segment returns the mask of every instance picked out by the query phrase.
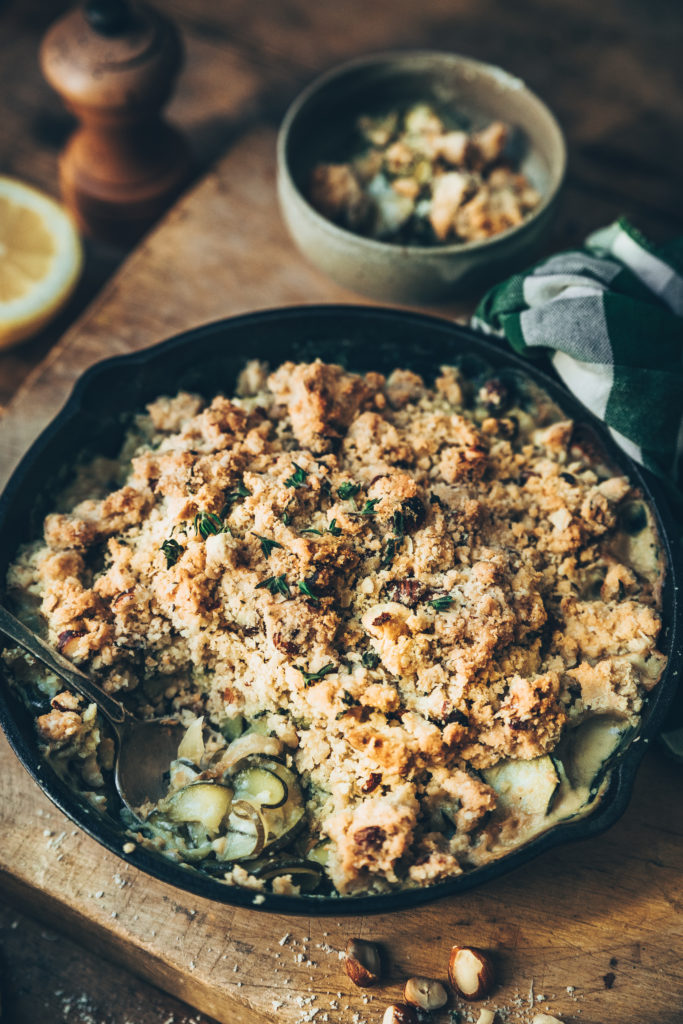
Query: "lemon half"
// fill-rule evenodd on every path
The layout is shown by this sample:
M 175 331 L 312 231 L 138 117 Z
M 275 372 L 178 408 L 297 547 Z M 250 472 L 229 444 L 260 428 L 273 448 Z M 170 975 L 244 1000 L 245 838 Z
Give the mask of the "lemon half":
M 81 271 L 83 259 L 82 246 L 74 223 L 65 209 L 47 195 L 12 178 L 0 176 L 0 348 L 8 347 L 36 333 L 63 305 L 72 293 Z

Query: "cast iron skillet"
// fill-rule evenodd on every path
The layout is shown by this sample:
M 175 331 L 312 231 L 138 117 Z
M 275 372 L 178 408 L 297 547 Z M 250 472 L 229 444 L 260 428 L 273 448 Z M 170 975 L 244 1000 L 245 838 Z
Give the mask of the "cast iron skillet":
M 663 649 L 669 659 L 665 673 L 647 703 L 638 741 L 622 754 L 608 788 L 594 812 L 582 820 L 560 824 L 499 860 L 431 887 L 349 898 L 267 894 L 257 909 L 279 913 L 362 914 L 407 908 L 478 886 L 500 876 L 561 842 L 593 836 L 611 826 L 626 808 L 646 741 L 657 734 L 676 689 L 683 646 L 683 614 L 677 590 L 683 580 L 680 554 L 674 550 L 675 529 L 658 482 L 633 463 L 612 441 L 604 427 L 556 382 L 503 347 L 449 321 L 387 309 L 347 306 L 309 306 L 266 311 L 228 319 L 194 329 L 143 351 L 102 361 L 82 375 L 64 409 L 38 438 L 19 464 L 0 500 L 1 580 L 19 544 L 40 534 L 43 518 L 80 455 L 116 455 L 131 415 L 159 395 L 187 388 L 210 397 L 218 391 L 232 393 L 236 375 L 247 357 L 266 359 L 273 367 L 286 359 L 340 361 L 353 370 L 389 372 L 397 366 L 413 369 L 432 381 L 440 364 L 466 359 L 465 370 L 512 367 L 523 370 L 574 418 L 594 428 L 609 456 L 641 489 L 655 511 L 667 565 L 663 597 Z M 222 884 L 141 847 L 128 856 L 121 851 L 126 836 L 117 818 L 102 815 L 65 785 L 38 753 L 32 718 L 10 688 L 0 666 L 0 720 L 18 757 L 49 798 L 89 835 L 127 862 L 175 887 L 230 905 L 253 905 L 254 892 Z

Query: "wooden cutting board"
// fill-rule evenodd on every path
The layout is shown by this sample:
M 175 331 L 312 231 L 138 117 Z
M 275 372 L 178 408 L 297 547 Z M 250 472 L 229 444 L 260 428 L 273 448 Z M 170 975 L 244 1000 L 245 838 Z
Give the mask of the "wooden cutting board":
M 301 1024 L 309 1020 L 354 1024 L 380 1022 L 385 1005 L 400 996 L 401 978 L 417 973 L 444 978 L 451 944 L 474 944 L 494 951 L 500 983 L 488 1005 L 499 1008 L 502 1023 L 527 1024 L 535 1009 L 555 1012 L 568 1024 L 679 1024 L 683 1018 L 683 770 L 652 750 L 646 757 L 629 811 L 607 835 L 553 851 L 484 889 L 419 910 L 366 918 L 313 919 L 279 917 L 232 909 L 181 893 L 125 864 L 84 836 L 46 799 L 0 739 L 0 892 L 225 1024 Z M 16 398 L 3 422 L 0 438 L 0 474 L 2 481 L 35 435 L 63 403 L 75 378 L 96 359 L 142 347 L 201 322 L 255 308 L 320 301 L 360 301 L 330 283 L 295 253 L 281 225 L 275 201 L 272 131 L 262 130 L 244 138 L 180 204 L 131 257 L 100 298 L 54 350 Z M 345 977 L 338 953 L 352 936 L 370 937 L 384 944 L 391 967 L 387 987 L 364 996 Z

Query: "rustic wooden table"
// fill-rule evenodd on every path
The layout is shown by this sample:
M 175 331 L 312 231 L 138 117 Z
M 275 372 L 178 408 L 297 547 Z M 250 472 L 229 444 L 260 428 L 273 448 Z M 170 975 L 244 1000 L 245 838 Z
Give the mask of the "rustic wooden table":
M 424 0 L 419 4 L 398 0 L 348 0 L 343 4 L 305 0 L 232 0 L 229 6 L 210 0 L 168 0 L 165 6 L 184 29 L 188 61 L 169 115 L 189 133 L 200 171 L 230 146 L 238 169 L 243 139 L 262 129 L 266 140 L 294 93 L 317 72 L 358 53 L 394 47 L 439 47 L 499 63 L 527 80 L 554 108 L 568 136 L 571 169 L 552 243 L 554 249 L 578 242 L 587 231 L 623 212 L 657 238 L 683 229 L 680 172 L 683 161 L 683 92 L 679 78 L 683 9 L 665 0 L 651 0 L 647 5 L 607 0 L 599 6 L 589 0 L 518 0 Z M 0 904 L 0 990 L 3 1021 L 82 1024 L 174 1022 L 180 1024 L 209 1020 L 10 906 Z M 15 174 L 54 193 L 56 189 L 56 155 L 72 124 L 39 76 L 36 59 L 38 41 L 50 22 L 68 5 L 50 0 L 0 0 L 0 173 Z M 111 276 L 126 253 L 89 244 L 85 277 L 67 310 L 42 336 L 0 358 L 0 405 L 5 406 L 19 392 L 15 408 L 33 392 L 25 390 L 45 355 Z M 655 755 L 650 755 L 644 778 L 657 779 L 664 770 Z M 604 986 L 613 984 L 621 950 L 612 970 L 606 949 Z M 638 805 L 647 811 L 646 783 L 641 783 Z M 637 846 L 631 821 L 622 835 Z M 678 1020 L 674 1006 L 669 1021 Z

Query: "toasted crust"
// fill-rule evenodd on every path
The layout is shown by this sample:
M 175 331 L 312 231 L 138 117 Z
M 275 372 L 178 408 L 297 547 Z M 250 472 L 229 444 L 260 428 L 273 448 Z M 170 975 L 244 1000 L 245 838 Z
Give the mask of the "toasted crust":
M 411 370 L 361 376 L 321 362 L 283 365 L 268 377 L 260 364 L 252 364 L 242 376 L 239 399 L 216 398 L 208 405 L 190 394 L 159 398 L 139 419 L 114 472 L 120 486 L 97 488 L 95 466 L 82 470 L 71 501 L 45 520 L 44 537 L 22 551 L 9 571 L 9 588 L 20 603 L 39 602 L 50 641 L 82 664 L 110 691 L 128 691 L 138 713 L 187 712 L 206 714 L 218 726 L 238 713 L 285 742 L 306 788 L 310 835 L 332 839 L 329 875 L 340 893 L 422 884 L 458 873 L 496 847 L 497 827 L 506 841 L 522 841 L 531 825 L 521 819 L 490 825 L 498 796 L 478 773 L 507 758 L 529 760 L 553 750 L 569 730 L 592 714 L 605 713 L 636 723 L 646 691 L 655 685 L 665 660 L 657 650 L 659 563 L 644 568 L 643 544 L 657 542 L 653 530 L 643 535 L 636 571 L 627 561 L 618 525 L 620 503 L 640 499 L 625 479 L 571 448 L 573 426 L 533 387 L 506 399 L 500 380 L 476 388 L 457 370 L 447 367 L 431 389 Z M 46 748 L 73 748 L 83 721 L 67 697 L 37 722 Z

